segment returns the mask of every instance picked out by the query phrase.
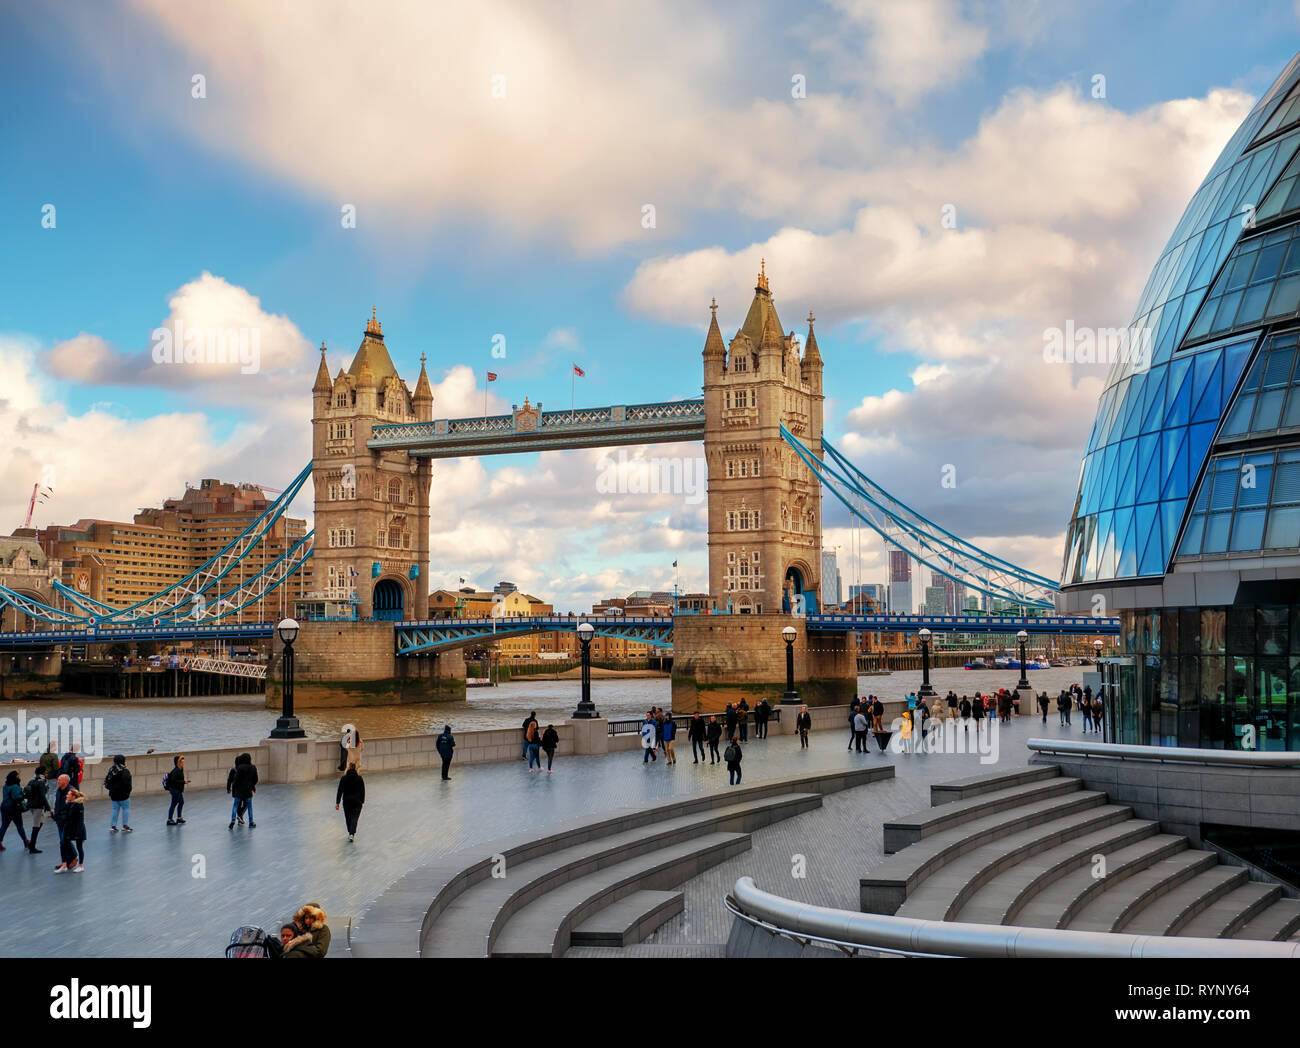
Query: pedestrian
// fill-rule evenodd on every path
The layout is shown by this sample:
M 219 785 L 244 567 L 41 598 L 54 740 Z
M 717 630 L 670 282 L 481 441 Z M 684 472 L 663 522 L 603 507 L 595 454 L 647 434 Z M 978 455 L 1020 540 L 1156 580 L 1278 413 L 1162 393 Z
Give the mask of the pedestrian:
M 1001 702 L 1000 717 L 1005 722 L 1009 722 L 1012 715 L 1013 706 L 1011 693 L 1004 691 L 1002 695 Z
M 728 738 L 735 734 L 737 729 L 737 712 L 735 707 L 731 703 L 727 703 L 724 715 L 726 734 Z
M 955 691 L 950 690 L 946 698 L 946 704 L 948 708 L 948 717 L 955 722 L 959 715 L 959 701 Z
M 548 774 L 552 772 L 553 759 L 559 742 L 559 738 L 558 733 L 552 724 L 548 726 L 541 740 L 541 747 L 547 756 L 547 770 Z
M 670 714 L 663 719 L 661 731 L 665 755 L 667 763 L 675 765 L 676 761 L 674 744 L 675 740 L 676 726 Z
M 522 730 L 522 744 L 521 759 L 528 759 L 528 731 L 530 723 L 535 722 L 536 718 L 536 711 L 532 711 L 523 721 Z
M 716 715 L 712 715 L 706 730 L 706 736 L 710 754 L 710 765 L 719 763 L 719 743 L 722 736 L 722 726 L 718 721 Z
M 1072 705 L 1072 698 L 1070 690 L 1063 690 L 1061 696 L 1058 707 L 1061 713 L 1063 725 L 1069 726 L 1071 722 L 1070 716 Z
M 104 786 L 112 805 L 110 833 L 118 833 L 119 813 L 121 817 L 121 827 L 123 832 L 133 832 L 129 824 L 132 784 L 131 774 L 126 765 L 125 755 L 118 754 L 113 757 L 113 763 L 105 777 Z
M 663 752 L 666 756 L 664 737 L 664 718 L 662 709 L 656 706 L 652 711 L 654 715 L 655 741 L 656 751 Z
M 749 710 L 747 702 L 743 698 L 737 709 L 737 722 L 739 733 L 739 742 L 746 745 L 748 741 L 748 730 Z
M 3 787 L 0 791 L 0 851 L 4 851 L 3 839 L 11 823 L 16 826 L 18 835 L 26 851 L 30 851 L 31 844 L 26 833 L 22 817 L 24 798 L 24 792 L 20 782 L 20 774 L 16 769 L 10 771 L 6 776 Z
M 656 728 L 652 713 L 648 713 L 646 719 L 641 726 L 640 733 L 644 752 L 643 757 L 643 764 L 649 761 L 657 761 L 656 749 L 657 745 L 656 738 Z
M 186 820 L 182 816 L 184 804 L 184 788 L 189 781 L 185 775 L 185 755 L 176 755 L 174 759 L 174 768 L 168 772 L 163 781 L 164 789 L 170 794 L 171 802 L 168 811 L 167 822 L 168 826 L 184 824 Z
M 248 829 L 256 828 L 252 805 L 258 779 L 258 773 L 249 753 L 243 753 L 236 758 L 234 767 L 228 777 L 227 789 L 232 797 L 231 818 L 227 829 L 232 829 L 236 826 L 237 810 L 242 805 L 248 811 Z
M 910 753 L 912 748 L 913 724 L 914 709 L 910 709 L 903 712 L 899 722 L 900 753 Z
M 856 719 L 860 709 L 859 699 L 854 698 L 850 704 L 848 715 L 848 721 L 850 729 L 850 737 L 847 750 L 852 751 L 856 745 L 857 735 Z
M 688 737 L 692 744 L 693 763 L 699 763 L 706 755 L 705 745 L 706 731 L 706 723 L 697 711 L 692 717 L 688 725 Z
M 52 812 L 52 818 L 55 823 L 58 834 L 61 854 L 67 808 L 67 795 L 71 787 L 69 777 L 65 774 L 60 774 L 56 781 L 55 801 Z
M 449 724 L 445 724 L 442 732 L 436 740 L 435 747 L 442 761 L 441 780 L 449 780 L 449 770 L 453 757 L 456 743 Z
M 26 786 L 24 791 L 27 808 L 32 817 L 29 848 L 30 854 L 40 854 L 41 852 L 35 845 L 46 814 L 52 814 L 48 803 L 47 780 L 43 763 L 36 767 L 33 777 Z
M 1041 714 L 1043 724 L 1047 723 L 1047 718 L 1050 702 L 1047 693 L 1044 691 L 1039 694 L 1037 701 Z
M 359 772 L 363 745 L 359 730 L 350 723 L 343 726 L 340 742 L 340 759 L 338 771 L 343 772 L 350 765 L 356 765 Z
M 983 698 L 977 693 L 972 703 L 972 717 L 975 723 L 976 730 L 978 735 L 980 731 L 982 722 L 985 715 L 985 710 Z
M 807 706 L 803 705 L 799 714 L 796 719 L 796 727 L 800 736 L 801 748 L 805 749 L 809 748 L 808 739 L 808 733 L 811 729 L 812 725 L 812 719 Z
M 61 757 L 58 769 L 59 773 L 68 775 L 71 787 L 79 787 L 82 775 L 82 762 L 77 754 L 78 744 L 73 743 L 69 751 Z
M 324 958 L 328 952 L 331 936 L 324 911 L 315 903 L 308 903 L 294 914 L 294 925 L 300 933 L 284 945 L 283 958 Z
M 875 731 L 883 731 L 883 719 L 885 711 L 883 702 L 878 696 L 871 696 L 871 704 L 869 711 Z
M 757 705 L 755 713 L 756 735 L 757 738 L 767 739 L 768 735 L 768 726 L 771 715 L 771 707 L 765 697 Z
M 528 769 L 530 773 L 534 770 L 534 765 L 540 771 L 540 744 L 541 740 L 538 722 L 534 720 L 529 723 L 527 737 Z
M 999 706 L 999 697 L 992 694 L 984 697 L 984 705 L 985 713 L 991 723 L 996 722 L 998 718 Z
M 61 850 L 62 863 L 55 868 L 55 873 L 67 872 L 82 873 L 84 868 L 84 855 L 85 827 L 84 809 L 85 795 L 70 784 L 65 797 L 65 804 Z
M 1099 693 L 1092 700 L 1092 711 L 1094 730 L 1097 734 L 1102 731 L 1103 713 L 1104 704 Z
M 932 715 L 927 704 L 923 698 L 918 698 L 917 708 L 914 712 L 914 725 L 916 729 L 914 741 L 914 747 L 923 753 L 927 752 L 927 739 L 931 726 L 929 722 Z
M 867 740 L 868 720 L 863 708 L 859 707 L 854 719 L 854 742 L 856 753 L 868 752 Z
M 47 781 L 51 778 L 58 779 L 60 761 L 54 750 L 54 743 L 50 742 L 39 760 L 39 767 L 43 776 Z
M 959 710 L 964 729 L 968 734 L 969 729 L 969 725 L 973 712 L 973 705 L 967 696 L 963 695 L 959 705 Z
M 365 800 L 365 783 L 355 764 L 349 764 L 347 770 L 340 779 L 336 793 L 336 812 L 342 805 L 349 842 L 354 841 L 359 819 Z
M 741 772 L 742 750 L 735 737 L 731 737 L 728 746 L 723 755 L 729 775 L 729 785 L 738 785 L 741 781 Z

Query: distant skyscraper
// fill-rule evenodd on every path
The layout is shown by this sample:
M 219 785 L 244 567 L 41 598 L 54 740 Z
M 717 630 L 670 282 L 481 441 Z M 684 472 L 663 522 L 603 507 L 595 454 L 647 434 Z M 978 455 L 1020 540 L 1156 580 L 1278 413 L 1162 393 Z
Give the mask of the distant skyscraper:
M 943 585 L 933 585 L 925 588 L 924 612 L 928 615 L 941 615 L 945 614 L 946 591 Z
M 833 551 L 822 551 L 821 577 L 822 585 L 821 602 L 822 606 L 833 605 L 837 606 L 843 603 L 842 588 L 842 582 L 837 562 L 837 554 Z
M 944 609 L 943 614 L 950 615 L 960 614 L 964 608 L 965 594 L 965 587 L 961 584 L 935 571 L 930 579 L 933 587 L 941 587 L 945 590 Z
M 851 601 L 861 597 L 872 602 L 877 613 L 888 611 L 888 590 L 884 584 L 860 584 L 850 586 L 849 597 Z
M 913 614 L 916 610 L 913 604 L 911 580 L 912 576 L 911 559 L 905 551 L 892 549 L 889 552 L 889 611 L 898 614 Z

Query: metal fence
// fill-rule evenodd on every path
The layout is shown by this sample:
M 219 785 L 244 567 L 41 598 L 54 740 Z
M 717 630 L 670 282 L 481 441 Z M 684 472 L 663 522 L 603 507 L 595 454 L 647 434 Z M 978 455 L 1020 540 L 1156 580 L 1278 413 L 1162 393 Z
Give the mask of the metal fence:
M 644 722 L 644 717 L 634 719 L 614 720 L 609 721 L 609 734 L 612 736 L 630 734 L 639 734 L 641 726 Z M 682 737 L 684 737 L 693 715 L 673 715 L 672 719 Z M 781 707 L 772 705 L 770 721 L 780 724 L 781 720 Z M 755 723 L 754 712 L 751 708 L 748 723 L 751 729 Z M 723 718 L 722 712 L 715 714 L 700 714 L 707 721 L 707 716 L 716 716 Z M 725 733 L 725 720 L 720 720 L 724 725 Z

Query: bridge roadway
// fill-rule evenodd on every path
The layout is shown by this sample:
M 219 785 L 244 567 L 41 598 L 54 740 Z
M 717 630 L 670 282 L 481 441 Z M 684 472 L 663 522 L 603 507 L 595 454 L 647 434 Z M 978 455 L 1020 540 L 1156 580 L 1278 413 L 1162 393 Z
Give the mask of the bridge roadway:
M 494 638 L 537 632 L 574 631 L 583 620 L 591 623 L 599 635 L 624 638 L 668 649 L 672 647 L 672 616 L 575 616 L 553 615 L 547 616 L 440 619 L 394 623 L 396 653 L 401 656 L 462 647 Z M 1031 634 L 1119 635 L 1119 619 L 1058 616 L 933 616 L 849 615 L 826 613 L 807 616 L 807 629 L 812 632 L 915 632 L 924 627 L 935 633 L 1014 634 L 1023 629 Z M 40 650 L 51 645 L 169 640 L 220 640 L 263 639 L 272 636 L 273 623 L 246 623 L 223 625 L 190 625 L 180 624 L 123 628 L 84 628 L 0 633 L 0 650 Z
M 646 808 L 666 800 L 728 789 L 724 767 L 692 764 L 689 746 L 682 744 L 677 765 L 642 764 L 640 750 L 573 758 L 559 751 L 553 775 L 527 773 L 522 760 L 452 767 L 451 781 L 441 783 L 436 771 L 365 772 L 367 798 L 355 844 L 348 844 L 342 814 L 334 811 L 336 780 L 259 787 L 255 800 L 256 829 L 227 829 L 231 801 L 221 789 L 187 792 L 184 827 L 165 826 L 168 798 L 154 781 L 134 781 L 130 835 L 109 834 L 110 802 L 88 802 L 85 873 L 55 876 L 57 837 L 48 820 L 40 836 L 41 856 L 24 854 L 11 828 L 0 861 L 0 876 L 5 888 L 5 933 L 0 936 L 0 956 L 103 957 L 124 956 L 219 957 L 233 929 L 249 922 L 273 930 L 305 901 L 319 901 L 330 916 L 336 947 L 342 953 L 346 916 L 358 914 L 407 870 L 472 845 L 526 831 L 542 836 L 550 824 L 627 807 Z M 1078 737 L 1079 728 L 1057 728 L 1055 715 L 1043 726 L 1036 717 L 1018 718 L 1004 731 L 997 765 L 981 765 L 979 753 L 910 755 L 847 753 L 841 729 L 815 731 L 805 751 L 793 735 L 750 741 L 745 750 L 744 785 L 871 762 L 895 764 L 898 777 L 827 798 L 827 809 L 754 833 L 755 850 L 725 863 L 704 891 L 696 880 L 687 889 L 695 921 L 678 918 L 644 952 L 717 951 L 729 925 L 718 886 L 729 887 L 738 871 L 755 875 L 761 885 L 824 905 L 842 905 L 856 897 L 858 877 L 882 857 L 882 823 L 929 805 L 929 784 L 1028 764 L 1027 737 Z M 807 856 L 809 878 L 790 886 L 790 855 Z M 103 778 L 106 764 L 87 764 L 86 774 Z

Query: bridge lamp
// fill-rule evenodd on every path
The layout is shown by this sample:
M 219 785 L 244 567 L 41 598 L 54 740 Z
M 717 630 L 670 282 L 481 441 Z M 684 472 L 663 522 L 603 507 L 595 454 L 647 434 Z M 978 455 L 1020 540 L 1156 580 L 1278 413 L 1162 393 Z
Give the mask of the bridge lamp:
M 299 632 L 299 623 L 291 618 L 285 618 L 277 626 L 277 633 L 283 645 L 282 660 L 282 713 L 270 735 L 273 739 L 297 739 L 306 738 L 306 734 L 293 712 L 294 664 L 294 656 L 293 645 Z
M 781 700 L 782 705 L 799 704 L 799 697 L 794 687 L 794 669 L 793 644 L 797 636 L 797 631 L 793 626 L 787 625 L 781 630 L 781 635 L 786 645 L 786 690 Z
M 589 621 L 583 621 L 578 625 L 576 630 L 581 649 L 581 699 L 573 715 L 573 719 L 592 719 L 599 716 L 590 697 L 590 645 L 595 633 L 595 628 Z
M 928 628 L 922 627 L 918 632 L 922 650 L 922 666 L 923 678 L 921 687 L 918 693 L 919 697 L 925 698 L 932 697 L 937 694 L 931 684 L 929 675 L 930 671 L 930 645 L 932 634 Z
M 1100 660 L 1104 642 L 1097 638 L 1093 643 L 1096 659 Z
M 1030 685 L 1027 679 L 1026 654 L 1026 646 L 1028 638 L 1028 632 L 1022 629 L 1018 632 L 1017 637 L 1019 644 L 1021 674 L 1016 690 L 1029 689 Z

